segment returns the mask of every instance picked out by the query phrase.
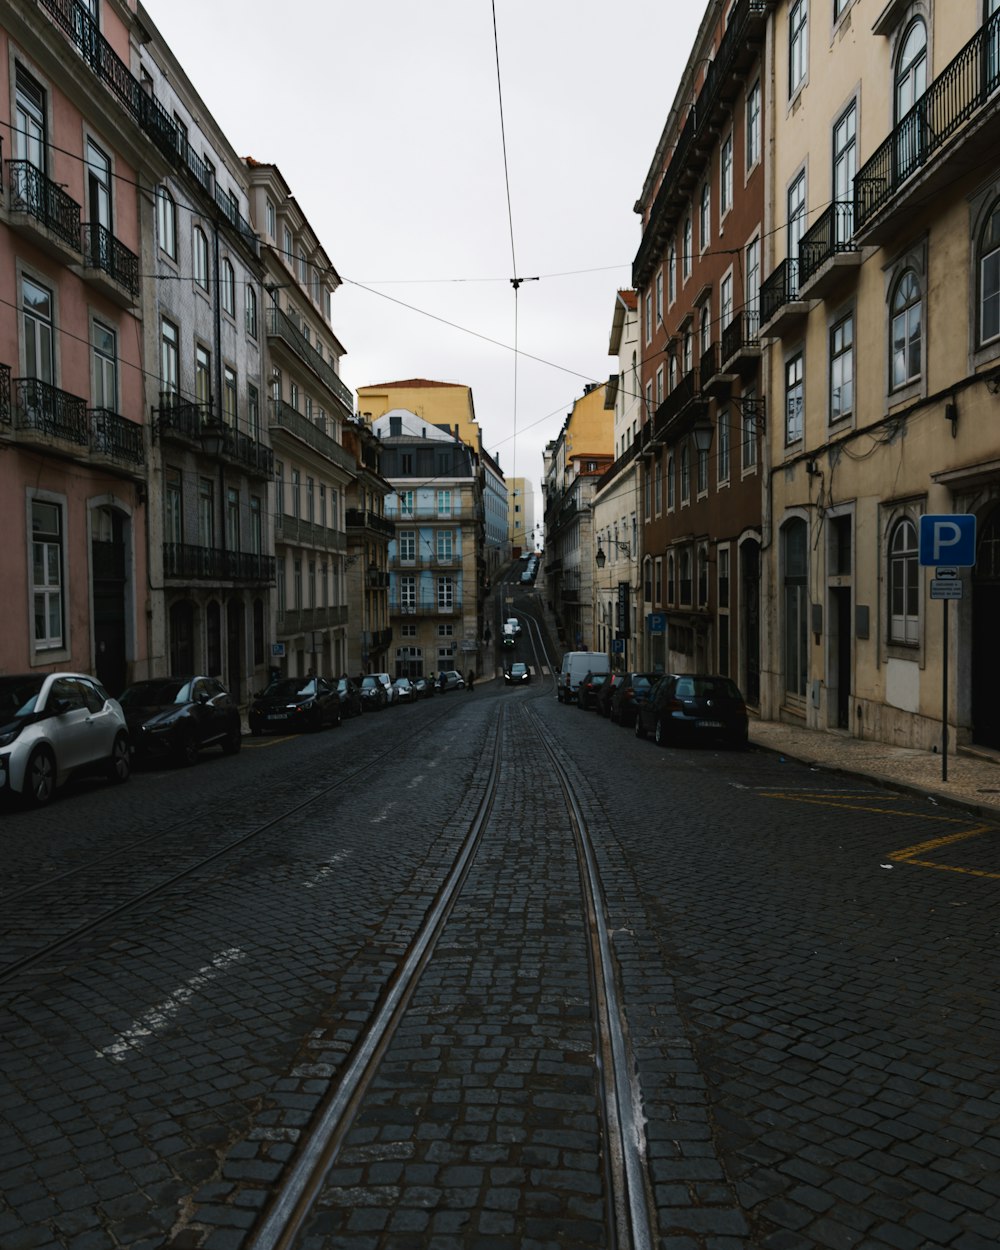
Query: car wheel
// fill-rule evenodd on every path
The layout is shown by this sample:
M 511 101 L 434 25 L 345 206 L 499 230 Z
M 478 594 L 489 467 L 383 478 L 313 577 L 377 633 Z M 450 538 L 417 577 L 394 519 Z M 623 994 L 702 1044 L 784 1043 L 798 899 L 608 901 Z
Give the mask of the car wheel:
M 655 723 L 654 738 L 657 745 L 663 747 L 667 746 L 667 729 L 662 719 L 658 717 Z
M 240 751 L 242 742 L 242 731 L 238 728 L 230 732 L 223 740 L 221 745 L 223 754 L 230 755 L 236 754 Z
M 42 806 L 50 802 L 54 796 L 56 788 L 56 763 L 52 753 L 47 747 L 41 746 L 33 751 L 28 762 L 25 775 L 24 796 L 35 806 Z
M 110 757 L 106 766 L 106 775 L 108 780 L 113 783 L 120 784 L 129 780 L 131 773 L 131 754 L 127 736 L 123 733 L 119 733 L 115 738 Z
M 642 725 L 640 717 L 637 714 L 634 724 L 634 734 L 637 739 L 645 739 L 646 735 L 646 732 Z
M 192 766 L 197 762 L 199 749 L 197 739 L 193 732 L 188 731 L 179 742 L 175 751 L 175 761 L 180 766 Z

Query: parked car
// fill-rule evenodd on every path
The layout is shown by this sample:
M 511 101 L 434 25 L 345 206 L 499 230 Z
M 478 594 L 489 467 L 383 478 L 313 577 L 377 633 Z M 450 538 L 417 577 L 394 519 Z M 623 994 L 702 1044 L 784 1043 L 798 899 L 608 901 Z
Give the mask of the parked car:
M 622 681 L 612 693 L 610 701 L 610 719 L 615 723 L 627 726 L 634 723 L 637 707 L 648 698 L 654 684 L 658 681 L 661 673 L 648 673 L 630 672 L 623 675 Z
M 577 691 L 577 706 L 584 710 L 595 708 L 598 694 L 603 685 L 610 680 L 610 672 L 592 672 L 588 671 L 580 682 Z
M 382 685 L 386 694 L 387 705 L 392 706 L 399 702 L 398 695 L 393 685 L 393 679 L 387 671 L 373 674 Z
M 601 717 L 609 717 L 611 698 L 614 692 L 622 683 L 623 675 L 619 673 L 609 675 L 609 679 L 601 685 L 595 698 L 595 709 Z
M 370 674 L 363 677 L 360 690 L 363 711 L 368 712 L 381 710 L 388 706 L 388 698 L 385 688 L 375 675 Z
M 128 729 L 123 709 L 95 678 L 72 672 L 18 674 L 0 677 L 0 793 L 19 797 L 39 806 L 50 801 L 60 786 L 74 774 L 93 772 L 102 774 L 111 782 L 122 783 L 130 777 L 131 761 Z
M 463 689 L 465 686 L 465 680 L 457 670 L 442 670 L 438 676 L 438 690 L 442 692 L 458 689 Z
M 361 696 L 358 685 L 352 678 L 342 677 L 333 682 L 341 705 L 341 713 L 343 718 L 361 715 L 363 710 Z
M 168 760 L 179 765 L 190 765 L 196 762 L 200 749 L 218 745 L 225 754 L 233 754 L 240 750 L 242 738 L 241 714 L 236 700 L 218 679 L 204 675 L 183 675 L 175 677 L 145 680 L 128 687 L 120 697 L 130 735 L 132 749 L 137 761 Z
M 396 678 L 393 682 L 393 687 L 396 692 L 396 700 L 400 703 L 412 703 L 416 701 L 417 695 L 413 685 L 408 677 L 402 676 Z
M 506 685 L 517 685 L 530 683 L 531 678 L 531 671 L 527 664 L 520 662 L 515 662 L 504 673 L 504 680 Z
M 430 678 L 426 677 L 413 678 L 413 685 L 418 698 L 429 698 L 433 696 L 435 691 L 434 681 Z
M 339 697 L 335 687 L 323 677 L 281 678 L 271 682 L 265 690 L 253 700 L 249 713 L 249 726 L 254 735 L 277 730 L 303 730 L 316 731 L 328 726 L 342 724 L 342 711 Z
M 737 748 L 746 746 L 748 739 L 748 717 L 742 694 L 730 678 L 701 674 L 667 674 L 659 679 L 645 702 L 638 704 L 634 730 L 636 737 L 643 738 L 651 732 L 659 746 L 677 742 L 722 741 Z
M 559 702 L 568 703 L 576 702 L 578 684 L 588 672 L 593 673 L 599 672 L 607 673 L 611 670 L 607 654 L 590 651 L 573 651 L 564 653 L 557 685 L 557 697 Z

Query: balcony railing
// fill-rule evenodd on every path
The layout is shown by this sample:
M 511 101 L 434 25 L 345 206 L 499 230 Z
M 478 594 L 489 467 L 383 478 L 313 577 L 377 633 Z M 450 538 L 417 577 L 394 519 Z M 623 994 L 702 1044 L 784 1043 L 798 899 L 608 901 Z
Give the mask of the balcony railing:
M 139 292 L 139 259 L 105 227 L 98 223 L 84 223 L 82 229 L 84 264 L 90 268 L 101 270 L 127 290 L 134 298 Z
M 175 434 L 194 440 L 200 437 L 203 421 L 203 405 L 193 402 L 179 400 L 174 394 L 161 392 L 160 405 L 157 411 L 157 430 L 159 434 Z
M 11 368 L 5 364 L 0 364 L 0 425 L 12 425 L 11 393 Z
M 398 601 L 390 600 L 389 605 L 389 615 L 406 617 L 417 616 L 421 617 L 436 616 L 442 616 L 452 618 L 462 613 L 462 601 L 455 601 L 449 605 L 441 605 L 435 602 L 407 603 L 401 605 Z
M 16 402 L 15 425 L 21 429 L 28 429 L 85 447 L 90 444 L 90 426 L 85 400 L 35 378 L 14 378 Z
M 97 454 L 105 455 L 115 462 L 140 466 L 145 460 L 142 426 L 109 409 L 89 409 L 91 450 Z
M 278 626 L 281 633 L 286 635 L 315 629 L 334 628 L 348 624 L 348 609 L 346 605 L 335 605 L 325 607 L 288 609 L 278 613 Z
M 901 186 L 914 174 L 967 122 L 983 109 L 1000 84 L 1000 13 L 994 13 L 927 89 L 860 170 L 854 180 L 854 229 L 860 231 L 892 200 Z
M 761 323 L 765 324 L 772 319 L 782 306 L 798 299 L 798 286 L 799 262 L 797 258 L 787 258 L 782 261 L 762 284 L 760 294 L 760 313 Z
M 266 308 L 267 330 L 268 335 L 282 339 L 343 404 L 348 414 L 353 413 L 353 398 L 352 393 L 333 368 L 315 349 L 290 317 L 280 309 L 272 304 Z
M 393 636 L 393 632 L 391 628 L 387 628 L 370 632 L 369 647 L 371 651 L 380 650 L 390 645 Z
M 697 374 L 693 369 L 682 377 L 674 388 L 657 409 L 653 419 L 653 438 L 662 439 L 667 436 L 671 425 L 699 399 L 699 390 Z
M 377 590 L 388 589 L 390 582 L 389 574 L 380 570 L 368 570 L 365 572 L 364 583 L 366 588 Z
M 9 211 L 25 213 L 44 226 L 75 252 L 81 252 L 81 206 L 30 162 L 25 160 L 7 160 L 8 205 Z
M 759 327 L 760 315 L 756 311 L 740 310 L 724 329 L 721 338 L 721 361 L 724 368 L 740 352 L 759 347 Z
M 187 544 L 168 544 L 163 545 L 164 577 L 197 580 L 235 581 L 271 584 L 275 581 L 275 557 L 256 553 L 233 551 Z
M 718 344 L 712 342 L 701 355 L 699 367 L 699 373 L 703 388 L 719 371 L 719 351 Z
M 802 237 L 799 247 L 799 284 L 803 287 L 822 265 L 836 255 L 857 250 L 853 239 L 854 204 L 849 202 L 833 202 L 826 208 L 813 225 Z
M 388 538 L 395 537 L 395 527 L 393 523 L 383 516 L 370 510 L 347 508 L 345 512 L 345 522 L 347 529 L 368 528 Z
M 356 471 L 356 460 L 340 444 L 312 421 L 283 401 L 271 401 L 271 425 L 283 428 L 339 466 L 352 473 Z
M 224 438 L 222 454 L 229 459 L 262 477 L 273 477 L 274 465 L 272 449 L 251 436 L 226 425 L 224 429 Z
M 300 544 L 307 547 L 333 551 L 346 549 L 346 539 L 343 532 L 307 519 L 279 513 L 276 520 L 275 539 L 288 543 Z

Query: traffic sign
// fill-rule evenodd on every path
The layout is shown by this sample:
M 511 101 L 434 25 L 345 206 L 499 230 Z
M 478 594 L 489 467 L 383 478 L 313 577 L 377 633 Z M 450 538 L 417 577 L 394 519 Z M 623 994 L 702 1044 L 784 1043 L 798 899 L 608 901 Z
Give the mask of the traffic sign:
M 963 583 L 956 579 L 932 579 L 930 585 L 930 598 L 945 600 L 963 600 Z
M 938 566 L 935 571 L 935 578 L 941 580 L 952 580 L 959 577 L 959 571 L 957 566 L 950 565 L 948 566 Z
M 946 561 L 960 567 L 972 567 L 975 563 L 976 531 L 976 518 L 974 514 L 943 514 L 939 515 L 924 515 L 919 518 L 919 565 L 924 566 L 937 566 Z
M 647 627 L 650 634 L 661 634 L 666 632 L 666 614 L 661 612 L 653 612 L 647 614 Z
M 614 654 L 624 654 L 625 648 L 625 640 L 620 638 L 610 639 L 611 653 Z

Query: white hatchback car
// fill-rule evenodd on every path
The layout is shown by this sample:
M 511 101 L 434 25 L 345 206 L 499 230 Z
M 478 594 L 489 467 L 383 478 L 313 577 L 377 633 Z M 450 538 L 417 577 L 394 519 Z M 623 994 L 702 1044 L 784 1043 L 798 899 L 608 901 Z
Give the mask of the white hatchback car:
M 22 797 L 39 806 L 51 800 L 58 786 L 77 773 L 91 772 L 105 775 L 109 781 L 120 783 L 129 779 L 131 770 L 129 738 L 123 710 L 96 679 L 85 674 L 58 672 L 0 676 L 0 792 Z

